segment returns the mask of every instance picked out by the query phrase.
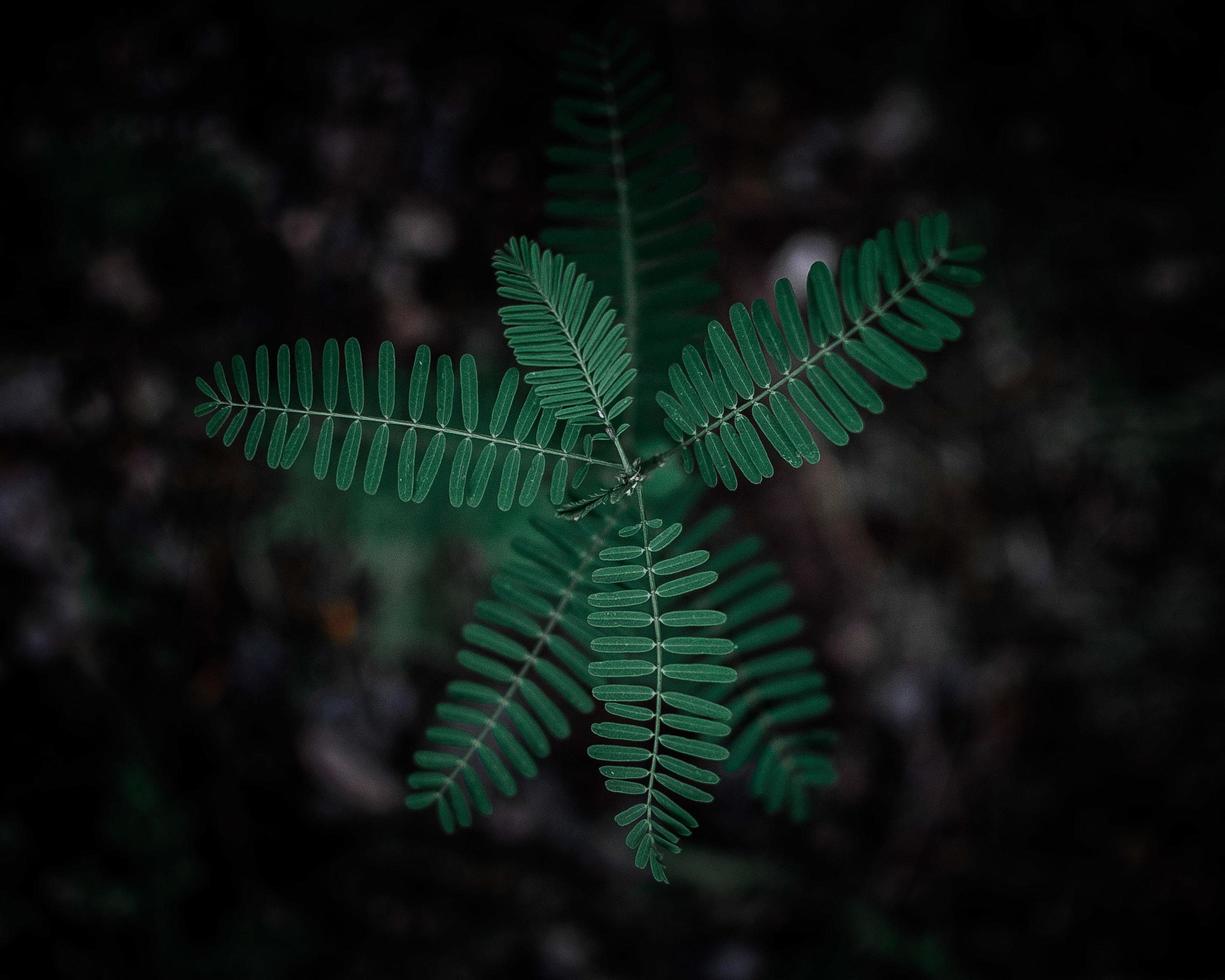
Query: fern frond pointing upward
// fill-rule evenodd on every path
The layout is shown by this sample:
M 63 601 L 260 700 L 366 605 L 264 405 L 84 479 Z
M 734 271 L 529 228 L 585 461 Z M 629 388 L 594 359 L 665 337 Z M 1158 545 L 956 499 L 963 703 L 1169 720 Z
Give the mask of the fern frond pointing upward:
M 566 251 L 622 311 L 631 353 L 640 371 L 639 386 L 653 392 L 663 384 L 668 357 L 700 331 L 705 321 L 694 309 L 719 293 L 710 275 L 716 261 L 710 224 L 701 220 L 703 176 L 696 171 L 694 154 L 672 116 L 670 97 L 650 58 L 632 36 L 610 30 L 596 38 L 576 36 L 562 55 L 559 79 L 564 94 L 555 102 L 554 123 L 565 141 L 547 150 L 556 171 L 549 179 L 546 213 L 558 223 L 541 233 L 544 244 Z M 663 436 L 657 412 L 638 411 L 633 420 L 639 436 Z
M 454 447 L 447 484 L 451 505 L 478 507 L 492 486 L 501 511 L 535 502 L 550 464 L 549 495 L 555 507 L 563 502 L 568 489 L 580 486 L 591 467 L 621 467 L 593 456 L 590 436 L 579 451 L 580 427 L 560 422 L 557 412 L 542 405 L 538 392 L 530 391 L 513 413 L 520 373 L 514 367 L 504 374 L 491 407 L 483 414 L 475 360 L 468 354 L 459 359 L 458 382 L 451 357 L 442 355 L 433 366 L 430 348 L 423 344 L 415 350 L 405 400 L 398 391 L 394 347 L 385 341 L 378 350 L 377 411 L 368 411 L 361 347 L 352 337 L 344 344 L 342 385 L 340 345 L 333 339 L 323 345 L 318 401 L 311 347 L 305 339 L 298 340 L 292 354 L 285 344 L 276 352 L 275 373 L 267 346 L 256 349 L 253 388 L 245 359 L 235 354 L 228 373 L 220 362 L 215 363 L 212 383 L 198 377 L 195 384 L 208 400 L 196 407 L 196 415 L 207 418 L 205 433 L 230 447 L 246 429 L 243 451 L 249 461 L 266 445 L 265 460 L 271 468 L 289 469 L 301 455 L 315 421 L 319 423 L 313 462 L 314 475 L 322 481 L 332 470 L 336 438 L 344 428 L 334 467 L 336 488 L 348 491 L 357 477 L 365 435 L 371 436 L 360 483 L 367 494 L 377 493 L 391 461 L 400 500 L 421 503 L 435 486 L 448 448 Z M 433 412 L 427 412 L 427 396 L 432 374 L 434 383 Z M 343 386 L 348 412 L 339 401 Z M 419 441 L 426 445 L 418 463 Z M 398 445 L 392 446 L 392 432 L 398 433 Z
M 704 355 L 689 345 L 669 371 L 671 390 L 656 394 L 688 472 L 696 465 L 708 486 L 738 487 L 738 472 L 754 484 L 775 474 L 766 443 L 793 468 L 820 459 L 820 449 L 805 419 L 830 443 L 841 446 L 864 427 L 860 409 L 876 414 L 884 409 L 880 396 L 842 356 L 843 352 L 874 376 L 894 387 L 909 388 L 926 376 L 924 365 L 906 348 L 928 353 L 959 337 L 962 330 L 954 318 L 972 315 L 973 303 L 954 286 L 977 284 L 982 276 L 966 264 L 982 257 L 980 246 L 950 248 L 947 216 L 924 216 L 917 230 L 906 220 L 842 254 L 838 288 L 824 263 L 814 263 L 808 277 L 808 324 L 802 320 L 790 282 L 781 278 L 775 285 L 778 318 L 763 299 L 754 301 L 751 312 L 738 303 L 729 312 L 735 343 L 719 321 L 710 322 Z

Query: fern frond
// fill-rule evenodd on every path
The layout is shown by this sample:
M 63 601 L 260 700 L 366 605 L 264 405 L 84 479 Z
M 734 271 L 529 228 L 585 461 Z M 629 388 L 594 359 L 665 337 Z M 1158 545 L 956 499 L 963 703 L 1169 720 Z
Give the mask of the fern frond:
M 679 522 L 662 529 L 662 520 L 647 518 L 641 487 L 636 492 L 640 520 L 619 530 L 619 538 L 639 541 L 609 547 L 600 552 L 601 567 L 592 572 L 592 581 L 606 589 L 590 595 L 588 625 L 608 633 L 591 641 L 591 650 L 603 658 L 589 664 L 589 673 L 600 682 L 591 692 L 615 720 L 593 723 L 592 732 L 603 741 L 589 747 L 588 754 L 600 762 L 608 791 L 640 799 L 616 815 L 617 824 L 630 827 L 626 840 L 638 868 L 648 868 L 657 881 L 667 882 L 663 852 L 680 853 L 679 842 L 699 824 L 685 805 L 714 799 L 704 787 L 716 784 L 720 777 L 689 759 L 715 763 L 727 758 L 728 750 L 714 740 L 728 735 L 729 709 L 690 692 L 697 686 L 729 684 L 737 678 L 734 669 L 708 661 L 725 657 L 734 649 L 730 640 L 709 634 L 709 629 L 725 622 L 724 614 L 712 609 L 664 609 L 713 584 L 718 574 L 704 568 L 710 553 L 700 550 L 662 557 L 683 531 Z
M 634 37 L 609 30 L 596 40 L 578 36 L 563 54 L 559 80 L 563 92 L 554 105 L 554 121 L 564 141 L 547 152 L 557 171 L 549 178 L 546 213 L 558 223 L 541 234 L 545 244 L 565 251 L 613 300 L 623 316 L 632 357 L 642 373 L 638 383 L 653 391 L 663 384 L 665 366 L 680 346 L 700 333 L 705 319 L 694 310 L 719 292 L 710 275 L 717 259 L 711 245 L 712 227 L 701 219 L 703 177 L 695 168 L 694 154 L 674 118 L 662 77 Z M 635 427 L 659 430 L 660 419 L 637 419 Z
M 763 541 L 751 535 L 721 547 L 711 565 L 721 579 L 703 599 L 725 611 L 727 619 L 719 633 L 734 641 L 736 649 L 729 661 L 738 670 L 735 684 L 710 692 L 731 711 L 732 735 L 726 769 L 732 773 L 751 766 L 750 791 L 771 815 L 785 810 L 796 823 L 810 816 L 812 791 L 833 784 L 837 773 L 824 750 L 834 742 L 834 733 L 818 724 L 832 707 L 823 676 L 814 666 L 816 653 L 803 640 L 804 621 L 788 609 L 794 592 L 777 563 L 761 560 Z M 708 516 L 708 530 L 731 521 L 731 509 L 721 508 Z M 694 547 L 694 538 L 685 538 L 686 547 Z
M 519 365 L 529 369 L 524 379 L 538 393 L 542 405 L 559 419 L 575 425 L 592 425 L 605 428 L 632 404 L 632 396 L 624 393 L 635 377 L 622 326 L 607 295 L 591 306 L 593 283 L 562 255 L 544 249 L 526 238 L 512 239 L 493 259 L 499 296 L 516 302 L 498 310 L 506 329 L 504 334 Z
M 536 534 L 512 543 L 518 557 L 493 578 L 492 588 L 496 598 L 477 603 L 476 622 L 465 627 L 462 636 L 469 646 L 458 653 L 457 660 L 475 679 L 452 681 L 447 687 L 447 699 L 437 706 L 438 723 L 424 733 L 432 747 L 415 753 L 416 771 L 409 776 L 406 803 L 412 809 L 434 808 L 445 832 L 472 824 L 473 812 L 486 815 L 493 809 L 489 786 L 508 797 L 517 794 L 517 778 L 533 778 L 537 773 L 536 760 L 550 754 L 550 741 L 569 737 L 570 724 L 557 698 L 576 711 L 589 714 L 594 707 L 587 690 L 588 646 L 594 633 L 579 612 L 592 589 L 588 573 L 613 532 L 620 511 L 612 510 L 602 520 L 585 525 L 581 534 L 565 523 L 531 521 Z
M 405 394 L 398 389 L 394 346 L 384 341 L 378 353 L 376 411 L 368 411 L 360 344 L 351 337 L 342 350 L 334 338 L 324 344 L 318 385 L 310 344 L 304 339 L 277 349 L 274 368 L 268 347 L 260 346 L 255 353 L 253 379 L 241 354 L 233 357 L 229 371 L 219 362 L 215 363 L 212 383 L 198 376 L 195 383 L 208 400 L 196 407 L 197 416 L 207 418 L 205 433 L 232 446 L 244 432 L 243 453 L 251 461 L 264 445 L 264 459 L 270 468 L 290 469 L 302 453 L 315 423 L 318 427 L 313 458 L 313 473 L 320 481 L 333 472 L 337 488 L 348 491 L 357 478 L 366 434 L 371 436 L 361 473 L 361 486 L 369 495 L 377 492 L 389 468 L 395 475 L 398 497 L 403 501 L 422 502 L 434 487 L 449 448 L 453 448 L 446 482 L 451 505 L 478 507 L 492 485 L 499 509 L 531 505 L 537 498 L 549 467 L 549 497 L 555 506 L 564 502 L 568 488 L 579 488 L 592 466 L 620 469 L 619 465 L 591 456 L 595 439 L 576 424 L 563 424 L 554 408 L 543 406 L 539 393 L 531 389 L 514 412 L 520 372 L 513 367 L 503 375 L 491 407 L 483 412 L 475 360 L 468 354 L 458 360 L 458 384 L 451 357 L 442 355 L 434 366 L 428 345 L 416 348 Z M 433 375 L 434 399 L 426 399 Z M 341 408 L 341 388 L 348 404 Z
M 766 444 L 793 468 L 820 459 L 820 449 L 805 419 L 830 443 L 841 446 L 864 427 L 860 410 L 878 414 L 884 407 L 880 396 L 842 355 L 889 385 L 908 389 L 927 375 L 924 366 L 909 350 L 933 352 L 962 334 L 955 317 L 969 317 L 975 307 L 957 287 L 979 283 L 982 275 L 968 265 L 984 254 L 980 246 L 950 247 L 947 215 L 924 216 L 916 229 L 908 220 L 841 254 L 839 290 L 825 264 L 815 263 L 808 274 L 808 321 L 805 327 L 790 283 L 784 278 L 774 284 L 778 316 L 759 298 L 750 311 L 738 303 L 729 310 L 735 343 L 719 321 L 710 321 L 704 355 L 689 345 L 668 372 L 672 390 L 659 392 L 656 399 L 668 416 L 667 429 L 679 445 L 687 473 L 696 466 L 708 486 L 738 487 L 738 472 L 755 484 L 775 473 Z
M 730 507 L 718 507 L 688 526 L 679 543 L 684 549 L 709 548 L 715 554 L 708 566 L 720 579 L 702 596 L 700 604 L 715 606 L 725 612 L 726 620 L 715 632 L 736 644 L 727 661 L 739 674 L 733 684 L 712 686 L 701 695 L 728 708 L 731 733 L 726 769 L 732 773 L 752 766 L 749 790 L 770 814 L 786 811 L 793 821 L 800 822 L 810 816 L 813 791 L 835 781 L 836 774 L 830 758 L 822 750 L 835 743 L 835 733 L 817 724 L 831 707 L 823 676 L 814 666 L 816 653 L 803 641 L 804 621 L 788 609 L 794 592 L 777 563 L 761 560 L 764 543 L 757 535 L 724 541 L 733 513 Z

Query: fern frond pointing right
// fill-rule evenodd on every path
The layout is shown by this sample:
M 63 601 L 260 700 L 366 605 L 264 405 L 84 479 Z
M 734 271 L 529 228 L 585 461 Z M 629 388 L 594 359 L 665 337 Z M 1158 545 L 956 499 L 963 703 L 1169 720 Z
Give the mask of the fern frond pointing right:
M 526 394 L 511 425 L 520 372 L 513 368 L 505 372 L 483 425 L 476 362 L 470 354 L 459 358 L 458 385 L 451 357 L 442 355 L 433 366 L 430 347 L 419 345 L 413 357 L 405 405 L 397 389 L 394 346 L 385 341 L 379 349 L 377 371 L 377 412 L 368 411 L 360 344 L 352 338 L 345 342 L 343 382 L 349 411 L 342 410 L 339 400 L 342 384 L 340 345 L 333 338 L 323 345 L 320 384 L 322 400 L 315 400 L 316 377 L 309 342 L 300 338 L 292 351 L 282 344 L 275 357 L 275 383 L 268 347 L 258 347 L 254 361 L 254 390 L 244 357 L 234 355 L 229 372 L 217 361 L 212 383 L 198 377 L 195 384 L 208 400 L 196 407 L 197 416 L 207 417 L 205 432 L 230 447 L 245 430 L 244 456 L 251 461 L 266 442 L 265 460 L 269 467 L 288 469 L 297 461 L 316 421 L 319 425 L 313 461 L 314 476 L 322 481 L 333 471 L 333 455 L 339 430 L 344 429 L 334 467 L 336 488 L 347 491 L 356 480 L 365 436 L 371 435 L 360 484 L 368 495 L 377 492 L 392 459 L 399 499 L 421 503 L 435 486 L 448 448 L 454 448 L 446 484 L 452 506 L 479 506 L 492 486 L 501 511 L 535 502 L 550 465 L 549 498 L 556 507 L 564 501 L 568 489 L 578 489 L 592 466 L 619 469 L 619 465 L 592 456 L 593 436 L 583 436 L 579 425 L 562 424 L 557 412 L 545 406 L 536 390 Z M 435 389 L 432 415 L 427 410 L 427 395 L 432 373 Z M 392 447 L 392 432 L 400 433 L 398 446 Z M 453 424 L 458 393 L 459 424 Z M 425 448 L 418 463 L 419 441 Z
M 954 318 L 972 315 L 973 303 L 954 286 L 978 284 L 982 275 L 967 265 L 984 254 L 979 246 L 950 248 L 947 216 L 924 216 L 917 229 L 907 220 L 842 253 L 839 290 L 824 263 L 814 263 L 808 275 L 808 325 L 801 317 L 790 283 L 782 278 L 775 285 L 778 319 L 764 300 L 755 300 L 751 313 L 740 303 L 729 310 L 735 344 L 719 321 L 710 322 L 704 355 L 689 345 L 668 372 L 672 390 L 657 393 L 657 400 L 668 416 L 667 431 L 677 441 L 687 473 L 696 466 L 707 485 L 737 489 L 738 473 L 755 484 L 775 473 L 765 443 L 793 468 L 820 459 L 820 449 L 804 418 L 831 444 L 841 446 L 864 427 L 860 409 L 877 414 L 884 408 L 881 398 L 840 352 L 889 385 L 908 389 L 927 375 L 922 363 L 905 348 L 929 353 L 958 338 L 962 330 Z

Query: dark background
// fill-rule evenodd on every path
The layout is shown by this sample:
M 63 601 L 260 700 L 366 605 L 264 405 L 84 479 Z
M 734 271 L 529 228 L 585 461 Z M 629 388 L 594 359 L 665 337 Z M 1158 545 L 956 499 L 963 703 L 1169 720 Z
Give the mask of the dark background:
M 555 52 L 594 12 L 372 2 L 218 5 L 172 1 L 151 12 L 35 10 L 6 26 L 3 355 L 0 371 L 0 736 L 0 975 L 86 977 L 769 977 L 1221 977 L 1222 606 L 1225 368 L 1221 361 L 1223 108 L 1220 34 L 1174 3 L 856 5 L 674 2 L 619 11 L 668 70 L 706 171 L 727 303 L 767 293 L 771 282 L 903 215 L 948 208 L 958 239 L 988 244 L 987 281 L 966 339 L 931 361 L 932 377 L 821 464 L 735 494 L 739 526 L 763 535 L 795 585 L 835 698 L 840 780 L 804 828 L 766 818 L 731 779 L 663 889 L 633 871 L 580 733 L 557 751 L 545 773 L 476 829 L 451 839 L 401 805 L 403 778 L 468 617 L 513 524 L 317 487 L 306 471 L 276 475 L 205 439 L 191 412 L 194 374 L 256 344 L 355 334 L 370 354 L 383 337 L 504 364 L 488 255 L 509 235 L 540 230 Z

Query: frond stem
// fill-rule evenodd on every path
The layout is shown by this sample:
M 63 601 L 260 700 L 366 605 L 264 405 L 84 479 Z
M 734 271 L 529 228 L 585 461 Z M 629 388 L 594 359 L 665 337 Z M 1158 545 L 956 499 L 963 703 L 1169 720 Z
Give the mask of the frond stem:
M 611 67 L 606 47 L 601 54 L 600 65 L 610 118 L 609 136 L 614 186 L 617 203 L 618 236 L 622 274 L 623 318 L 632 363 L 637 363 L 638 315 L 638 291 L 636 273 L 637 264 L 623 142 L 615 87 L 610 73 Z M 637 418 L 637 397 L 630 407 L 631 419 Z M 635 383 L 635 395 L 639 389 Z
M 637 500 L 644 553 L 644 562 L 647 572 L 655 646 L 655 716 L 650 765 L 646 787 L 646 810 L 647 834 L 652 838 L 652 849 L 654 849 L 654 806 L 653 791 L 656 780 L 661 731 L 663 673 L 663 652 L 659 605 L 656 589 L 656 580 L 653 557 L 649 547 L 650 538 L 643 492 L 639 484 L 635 492 Z
M 351 413 L 323 411 L 220 399 L 215 404 L 233 409 L 246 409 L 265 410 L 276 413 L 289 413 L 297 415 L 359 421 L 376 425 L 383 424 L 416 429 L 505 446 L 562 458 L 575 462 L 614 469 L 624 469 L 624 464 L 564 450 L 548 448 L 482 433 L 410 420 L 378 417 Z

